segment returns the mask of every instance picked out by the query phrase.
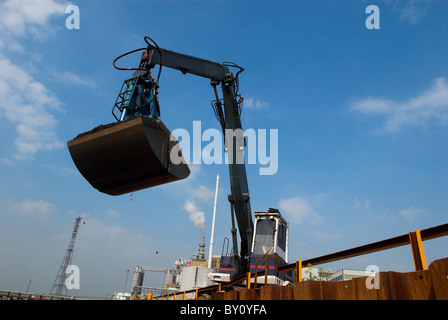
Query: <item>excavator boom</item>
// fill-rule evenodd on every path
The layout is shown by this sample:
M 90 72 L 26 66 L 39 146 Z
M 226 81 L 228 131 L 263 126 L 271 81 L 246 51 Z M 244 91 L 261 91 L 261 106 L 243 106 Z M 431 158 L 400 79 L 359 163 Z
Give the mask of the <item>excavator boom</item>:
M 144 37 L 148 47 L 131 51 L 127 54 L 141 50 L 145 50 L 141 57 L 138 68 L 116 68 L 122 70 L 135 70 L 133 77 L 125 81 L 112 111 L 119 110 L 120 114 L 117 123 L 101 126 L 83 134 L 68 142 L 68 147 L 73 160 L 80 172 L 90 184 L 101 192 L 112 195 L 119 195 L 186 178 L 191 173 L 184 160 L 174 164 L 170 156 L 176 154 L 183 160 L 177 141 L 159 118 L 160 113 L 157 96 L 158 80 L 154 80 L 150 70 L 158 65 L 161 71 L 162 66 L 178 70 L 185 74 L 193 74 L 210 80 L 216 99 L 212 105 L 225 137 L 227 131 L 242 131 L 240 116 L 241 111 L 240 104 L 242 100 L 238 94 L 238 75 L 243 69 L 231 63 L 218 63 L 159 48 L 150 38 Z M 239 146 L 244 146 L 244 136 L 235 135 L 225 141 L 228 152 L 231 194 L 229 196 L 231 211 L 233 244 L 236 272 L 242 274 L 248 270 L 249 251 L 252 246 L 252 235 L 253 225 L 245 166 L 244 162 L 237 161 L 244 152 Z M 238 251 L 235 222 L 236 216 L 241 242 L 239 255 Z M 236 67 L 240 70 L 234 76 L 227 67 Z M 220 100 L 216 87 L 220 83 L 223 97 Z M 155 45 L 151 45 L 147 40 L 151 40 Z

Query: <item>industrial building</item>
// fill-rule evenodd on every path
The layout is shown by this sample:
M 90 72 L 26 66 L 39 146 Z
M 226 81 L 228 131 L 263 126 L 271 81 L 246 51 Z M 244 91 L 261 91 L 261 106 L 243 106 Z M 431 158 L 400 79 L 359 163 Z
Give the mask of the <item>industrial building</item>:
M 180 258 L 175 261 L 173 269 L 142 266 L 137 266 L 134 272 L 134 278 L 131 293 L 118 293 L 113 297 L 118 300 L 127 300 L 134 296 L 146 296 L 151 293 L 157 295 L 187 291 L 216 284 L 208 278 L 208 274 L 212 272 L 217 272 L 219 266 L 220 256 L 213 256 L 209 267 L 208 259 L 205 258 L 205 237 L 203 235 L 198 247 L 198 251 L 194 253 L 191 259 L 186 259 Z M 339 281 L 348 280 L 359 277 L 369 276 L 368 272 L 358 270 L 344 269 L 334 272 L 330 270 L 325 270 L 321 267 L 313 267 L 309 266 L 302 269 L 302 277 L 303 281 L 317 280 L 320 281 Z M 144 276 L 145 272 L 163 272 L 164 276 L 163 287 L 159 288 L 143 286 Z
M 131 294 L 122 293 L 116 294 L 117 299 L 129 299 L 131 295 L 145 296 L 149 293 L 159 293 L 185 291 L 208 286 L 214 284 L 207 276 L 210 272 L 216 271 L 219 266 L 219 262 L 220 256 L 213 256 L 209 267 L 208 259 L 205 258 L 205 238 L 203 235 L 199 244 L 198 250 L 190 260 L 181 258 L 175 261 L 173 269 L 142 266 L 137 266 L 134 272 L 134 278 L 131 291 Z M 163 288 L 159 288 L 143 286 L 144 276 L 145 272 L 164 272 Z
M 350 280 L 354 278 L 370 276 L 371 273 L 364 271 L 360 270 L 346 269 L 342 269 L 334 272 L 329 269 L 325 270 L 320 267 L 307 267 L 302 269 L 302 277 L 303 281 L 315 280 L 322 281 L 339 281 Z

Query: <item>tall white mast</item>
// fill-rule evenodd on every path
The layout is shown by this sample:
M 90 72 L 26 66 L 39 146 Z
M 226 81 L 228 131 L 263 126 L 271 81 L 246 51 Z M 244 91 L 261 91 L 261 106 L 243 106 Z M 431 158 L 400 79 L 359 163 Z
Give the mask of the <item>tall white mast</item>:
M 217 175 L 216 184 L 215 197 L 214 204 L 213 215 L 212 226 L 210 242 L 209 254 L 208 263 L 208 268 L 211 268 L 212 258 L 213 245 L 214 237 L 215 218 L 216 214 L 217 200 L 218 193 L 219 179 L 219 174 Z

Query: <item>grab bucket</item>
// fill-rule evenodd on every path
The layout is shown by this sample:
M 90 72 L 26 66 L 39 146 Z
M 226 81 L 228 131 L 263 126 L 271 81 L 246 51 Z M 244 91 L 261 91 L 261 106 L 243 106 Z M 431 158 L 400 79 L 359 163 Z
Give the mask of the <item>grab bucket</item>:
M 101 192 L 111 195 L 119 195 L 152 187 L 183 179 L 189 176 L 190 170 L 181 154 L 178 142 L 166 127 L 161 120 L 154 120 L 143 116 L 125 121 L 99 126 L 89 132 L 83 133 L 67 143 L 70 154 L 76 166 L 85 179 L 95 188 Z M 171 161 L 170 155 L 176 155 L 176 164 Z

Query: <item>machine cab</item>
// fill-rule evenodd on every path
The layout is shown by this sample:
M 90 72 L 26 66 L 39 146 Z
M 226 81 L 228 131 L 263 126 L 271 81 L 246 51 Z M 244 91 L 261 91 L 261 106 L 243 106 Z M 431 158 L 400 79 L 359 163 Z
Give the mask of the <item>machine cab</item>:
M 278 210 L 270 208 L 267 212 L 254 212 L 255 220 L 251 251 L 249 259 L 249 272 L 255 272 L 255 266 L 257 263 L 257 271 L 264 270 L 265 266 L 265 261 L 258 261 L 256 260 L 267 258 L 269 259 L 269 270 L 268 283 L 273 284 L 282 284 L 293 281 L 293 276 L 289 273 L 285 273 L 277 274 L 275 266 L 277 263 L 276 255 L 280 266 L 288 263 L 289 224 L 282 216 Z M 224 245 L 223 252 L 220 261 L 219 272 L 213 272 L 208 275 L 209 279 L 216 282 L 229 282 L 235 273 L 235 269 L 233 257 L 227 253 L 224 253 Z M 259 282 L 265 281 L 260 278 Z
M 249 271 L 253 273 L 259 271 L 267 270 L 267 278 L 264 276 L 257 278 L 259 283 L 265 281 L 269 284 L 285 285 L 294 281 L 294 275 L 292 271 L 278 273 L 276 266 L 284 265 L 288 263 L 289 225 L 287 221 L 282 216 L 279 210 L 270 208 L 267 212 L 254 212 L 255 217 L 254 232 L 250 258 L 250 266 Z
M 254 256 L 278 255 L 280 259 L 287 263 L 288 259 L 288 248 L 289 226 L 287 221 L 282 216 L 279 210 L 270 208 L 267 212 L 254 212 L 255 219 L 254 234 L 251 251 Z

